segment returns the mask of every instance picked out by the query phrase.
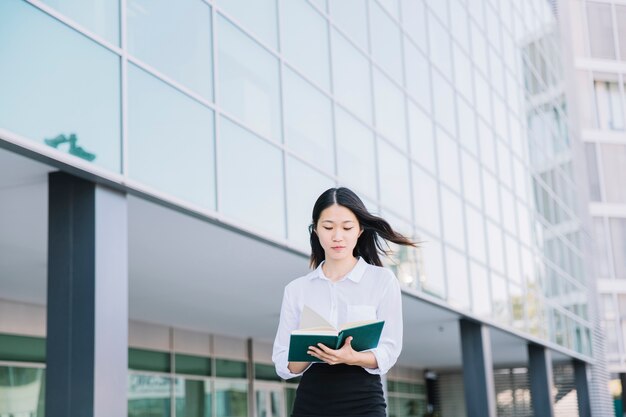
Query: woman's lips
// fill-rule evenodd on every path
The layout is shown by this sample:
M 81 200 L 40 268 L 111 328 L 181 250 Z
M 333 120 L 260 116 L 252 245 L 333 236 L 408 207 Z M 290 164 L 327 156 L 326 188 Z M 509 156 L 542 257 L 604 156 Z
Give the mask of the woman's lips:
M 345 248 L 345 247 L 340 246 L 338 247 L 332 247 L 332 249 L 337 250 L 341 250 Z

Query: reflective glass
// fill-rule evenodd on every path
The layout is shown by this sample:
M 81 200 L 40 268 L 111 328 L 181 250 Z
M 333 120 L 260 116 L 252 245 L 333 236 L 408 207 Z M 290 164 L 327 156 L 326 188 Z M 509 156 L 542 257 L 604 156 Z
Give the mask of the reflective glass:
M 381 8 L 376 2 L 370 2 L 370 15 L 371 27 L 370 31 L 371 43 L 372 48 L 371 53 L 374 61 L 387 73 L 398 82 L 402 82 L 402 71 L 401 36 L 399 27 L 395 23 Z
M 464 198 L 475 205 L 480 208 L 482 207 L 482 199 L 480 175 L 480 170 L 479 165 L 475 158 L 474 158 L 464 151 L 461 151 L 462 169 L 462 179 L 464 191 Z
M 402 150 L 406 150 L 407 143 L 406 138 L 406 124 L 404 100 L 404 96 L 401 90 L 396 87 L 392 82 L 379 71 L 374 69 L 373 73 L 374 79 L 374 98 L 377 130 L 388 140 L 392 142 Z
M 0 415 L 10 417 L 44 417 L 45 379 L 45 369 L 39 368 L 18 367 L 12 366 L 0 366 L 0 392 L 2 393 L 0 403 Z
M 436 71 L 432 72 L 434 107 L 434 112 L 437 122 L 451 134 L 456 134 L 456 117 L 455 113 L 454 96 L 453 87 Z
M 278 45 L 277 8 L 276 0 L 257 0 L 253 1 L 243 0 L 220 0 L 216 2 L 220 9 L 235 19 L 248 31 L 253 34 L 269 47 L 276 49 Z
M 623 131 L 625 126 L 624 113 L 622 102 L 622 96 L 619 89 L 619 85 L 617 82 L 599 81 L 594 82 L 597 122 L 599 128 L 604 129 Z
M 589 41 L 591 56 L 595 58 L 611 59 L 615 59 L 616 55 L 614 46 L 613 35 L 613 22 L 611 10 L 611 4 L 607 3 L 595 2 L 590 1 L 586 2 L 587 8 L 587 21 L 588 25 Z
M 0 61 L 11 64 L 0 65 L 0 127 L 110 170 L 117 172 L 121 171 L 120 70 L 119 57 L 25 2 L 19 1 L 0 1 Z
M 433 63 L 448 79 L 452 79 L 451 43 L 451 39 L 449 31 L 442 25 L 438 19 L 434 17 L 432 13 L 428 13 L 428 20 L 429 42 L 430 46 L 429 50 L 431 59 Z
M 470 262 L 471 285 L 470 287 L 472 298 L 472 312 L 479 316 L 488 317 L 491 313 L 492 307 L 489 284 L 489 278 L 487 270 L 482 266 L 474 262 Z
M 481 213 L 470 206 L 466 205 L 465 208 L 465 212 L 467 229 L 468 251 L 470 255 L 481 262 L 486 263 L 485 233 L 484 218 Z
M 337 32 L 332 30 L 332 44 L 333 42 L 332 54 L 333 87 L 335 98 L 345 105 L 359 117 L 368 123 L 372 123 L 372 93 L 370 79 L 370 68 L 369 61 L 351 45 Z
M 426 52 L 428 50 L 427 39 L 425 13 L 426 15 L 426 9 L 425 5 L 422 1 L 408 0 L 401 0 L 402 18 L 403 26 L 406 32 L 422 51 Z
M 509 308 L 509 299 L 506 280 L 500 274 L 491 274 L 492 309 L 493 317 L 497 322 L 508 323 L 510 319 Z
M 609 250 L 606 230 L 604 218 L 594 217 L 592 221 L 593 235 L 593 250 L 594 254 L 593 258 L 596 266 L 596 271 L 601 278 L 611 278 L 611 270 L 609 260 Z
M 416 161 L 431 172 L 435 174 L 435 160 L 433 121 L 429 116 L 411 102 L 408 102 L 409 129 L 411 154 Z
M 459 0 L 450 0 L 449 4 L 450 6 L 451 28 L 452 35 L 465 51 L 469 53 L 469 17 L 466 9 Z M 455 61 L 455 67 L 457 64 Z
M 218 103 L 226 112 L 230 113 L 261 134 L 279 141 L 281 137 L 281 125 L 278 60 L 223 18 L 219 16 L 217 20 L 218 40 L 219 93 L 217 99 Z
M 505 143 L 504 145 L 502 137 L 496 139 L 496 151 L 498 167 L 498 177 L 500 181 L 505 185 L 511 188 L 513 187 L 512 182 L 512 176 L 511 172 L 512 168 L 511 153 L 509 149 Z
M 476 129 L 476 115 L 473 108 L 461 97 L 457 97 L 458 121 L 458 131 L 460 144 L 463 146 L 473 154 L 478 156 L 478 143 Z
M 335 108 L 335 130 L 337 150 L 337 174 L 340 180 L 355 187 L 358 190 L 362 190 L 367 192 L 373 196 L 376 196 L 377 183 L 376 170 L 375 138 L 373 132 L 368 128 L 357 121 L 345 111 L 338 107 Z
M 467 261 L 465 256 L 461 253 L 449 247 L 446 247 L 446 263 L 447 287 L 453 290 L 448 291 L 448 295 L 447 299 L 450 304 L 458 308 L 469 309 L 470 305 L 470 295 L 469 280 L 467 270 Z
M 475 102 L 476 103 L 475 107 L 480 115 L 486 120 L 489 121 L 491 120 L 491 109 L 490 94 L 489 85 L 483 76 L 477 73 L 474 73 L 474 80 Z
M 343 31 L 360 47 L 367 52 L 368 48 L 368 32 L 366 5 L 365 0 L 343 0 L 339 1 L 330 1 L 330 13 L 335 24 Z
M 399 9 L 399 5 L 398 0 L 377 0 L 379 4 L 381 4 L 390 14 L 394 16 L 394 18 L 398 18 Z
M 415 224 L 422 229 L 427 231 L 437 236 L 441 236 L 440 225 L 440 211 L 438 197 L 438 186 L 436 180 L 428 173 L 413 163 L 412 169 L 413 177 L 413 182 L 414 214 Z
M 215 210 L 214 145 L 214 118 L 213 111 L 186 96 L 135 66 L 129 64 L 128 74 L 128 173 L 130 177 L 158 190 L 211 210 Z
M 495 139 L 493 135 L 493 131 L 491 129 L 482 119 L 478 119 L 479 135 L 479 139 L 481 154 L 481 161 L 491 172 L 495 173 L 497 172 L 496 165 L 495 149 L 496 149 Z
M 609 224 L 613 249 L 613 257 L 615 270 L 614 271 L 616 279 L 626 279 L 626 219 L 622 218 L 609 218 Z
M 508 281 L 509 298 L 510 302 L 510 307 L 512 326 L 517 329 L 522 330 L 526 330 L 527 327 L 525 315 L 525 305 L 524 292 L 522 288 L 518 285 Z
M 445 26 L 447 26 L 448 18 L 448 0 L 425 0 L 428 6 L 434 13 L 440 21 L 444 23 Z
M 225 214 L 275 236 L 285 237 L 283 170 L 282 154 L 279 149 L 264 141 L 225 118 L 221 118 L 219 135 L 218 160 L 224 162 L 218 165 L 218 186 L 220 190 L 220 203 L 219 210 Z M 241 198 L 242 194 L 255 204 L 241 204 Z M 247 167 L 243 171 L 240 167 Z
M 333 174 L 335 165 L 332 123 L 331 101 L 317 89 L 286 67 L 283 72 L 284 96 L 285 140 L 287 147 L 302 157 L 309 160 L 327 172 Z
M 167 417 L 171 416 L 171 398 L 172 382 L 171 378 L 154 374 L 143 374 L 129 373 L 128 378 L 128 417 Z
M 174 388 L 175 396 L 176 416 L 181 417 L 212 417 L 212 412 L 211 389 L 209 380 L 197 380 L 181 378 L 175 378 L 175 383 Z
M 497 181 L 493 175 L 482 169 L 483 188 L 484 198 L 484 205 L 486 213 L 493 219 L 499 222 L 500 220 L 499 198 L 498 197 Z
M 446 287 L 443 266 L 443 251 L 441 243 L 438 240 L 427 238 L 427 242 L 421 245 L 418 251 L 420 281 L 423 291 L 442 298 L 445 297 Z
M 379 170 L 380 196 L 382 204 L 408 219 L 411 219 L 411 198 L 409 182 L 409 163 L 405 155 L 401 154 L 383 141 L 379 139 L 378 144 Z
M 310 239 L 308 228 L 312 220 L 312 208 L 317 198 L 327 189 L 336 186 L 332 180 L 293 157 L 287 157 L 286 166 L 287 200 L 288 238 L 306 249 L 310 249 Z M 306 183 L 306 187 L 301 186 Z
M 507 275 L 508 279 L 518 284 L 522 284 L 521 275 L 521 269 L 519 251 L 519 243 L 512 236 L 505 232 L 506 267 L 507 269 Z
M 247 382 L 243 381 L 233 381 L 216 379 L 215 384 L 216 417 L 246 417 L 248 414 L 248 397 Z
M 457 249 L 465 250 L 465 237 L 463 220 L 464 220 L 461 200 L 458 196 L 443 187 L 440 189 L 441 193 L 442 217 L 444 218 L 443 225 L 444 236 L 446 241 L 454 245 Z
M 437 127 L 437 150 L 439 165 L 439 174 L 442 181 L 456 191 L 460 193 L 460 180 L 459 151 L 457 142 L 453 140 L 450 136 L 441 129 Z
M 457 89 L 469 102 L 473 102 L 473 80 L 470 60 L 466 54 L 455 44 L 453 48 L 454 58 L 454 69 L 455 85 Z
M 471 20 L 470 27 L 470 36 L 472 49 L 472 54 L 473 62 L 477 67 L 483 74 L 487 74 L 488 69 L 487 60 L 487 46 L 485 36 L 475 22 Z M 469 7 L 469 10 L 472 11 L 475 7 Z
M 602 163 L 605 198 L 606 202 L 613 203 L 626 203 L 626 188 L 624 185 L 624 180 L 626 177 L 626 145 L 618 144 L 601 144 Z
M 119 39 L 120 25 L 119 18 L 120 14 L 119 7 L 119 1 L 101 0 L 92 0 L 88 1 L 80 0 L 42 0 L 42 1 L 65 15 L 90 31 L 100 36 L 109 42 L 117 46 L 119 45 Z
M 492 222 L 488 220 L 487 223 L 487 230 L 489 261 L 491 267 L 499 272 L 504 273 L 505 271 L 504 254 L 502 230 Z
M 328 42 L 328 31 L 326 19 L 313 9 L 306 0 L 281 0 L 281 50 L 288 62 L 296 67 L 314 82 L 323 88 L 330 89 L 330 76 Z
M 405 70 L 406 88 L 413 99 L 421 105 L 425 109 L 430 111 L 431 107 L 430 92 L 430 76 L 428 60 L 413 44 L 407 41 L 404 45 L 405 61 Z
M 212 35 L 210 7 L 205 3 L 195 0 L 178 0 L 174 8 L 168 0 L 127 0 L 127 29 L 129 53 L 151 66 L 209 100 L 213 100 L 212 73 Z
M 585 143 L 585 151 L 589 192 L 590 199 L 593 201 L 601 201 L 601 192 L 596 150 L 596 143 Z

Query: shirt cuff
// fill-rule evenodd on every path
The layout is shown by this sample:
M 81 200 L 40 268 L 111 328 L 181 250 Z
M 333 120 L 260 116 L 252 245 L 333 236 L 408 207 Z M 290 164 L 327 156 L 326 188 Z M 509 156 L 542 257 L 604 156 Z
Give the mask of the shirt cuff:
M 385 364 L 384 353 L 379 350 L 379 348 L 377 348 L 370 350 L 374 355 L 378 364 L 377 368 L 369 368 L 363 367 L 368 373 L 376 375 L 384 375 L 387 371 Z

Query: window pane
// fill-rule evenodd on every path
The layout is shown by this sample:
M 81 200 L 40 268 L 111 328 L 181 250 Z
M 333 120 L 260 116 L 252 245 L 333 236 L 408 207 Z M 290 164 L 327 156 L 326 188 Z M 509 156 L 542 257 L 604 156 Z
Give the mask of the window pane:
M 617 33 L 619 41 L 620 54 L 620 58 L 622 61 L 626 60 L 626 6 L 620 5 L 615 4 L 615 9 L 617 25 Z
M 210 7 L 201 1 L 193 0 L 177 1 L 175 7 L 168 0 L 127 0 L 127 19 L 128 49 L 131 54 L 209 100 L 213 100 L 212 79 L 212 36 Z
M 450 34 L 433 14 L 428 13 L 428 23 L 430 51 L 430 56 L 433 63 L 448 79 L 452 78 L 451 44 L 451 38 Z M 436 3 L 443 3 L 445 8 L 445 2 L 439 1 Z
M 437 141 L 438 149 L 437 149 L 439 165 L 439 172 L 440 178 L 444 183 L 460 193 L 461 189 L 460 184 L 459 150 L 457 142 L 453 140 L 450 136 L 441 129 L 437 127 Z
M 488 273 L 484 267 L 474 262 L 470 262 L 471 278 L 472 307 L 472 311 L 479 316 L 489 317 L 492 309 Z
M 43 2 L 49 5 L 68 17 L 116 46 L 119 45 L 119 18 L 120 14 L 119 9 L 119 1 L 101 0 L 92 0 L 88 1 L 80 0 L 43 0 Z
M 448 288 L 453 289 L 448 292 L 448 302 L 452 305 L 458 308 L 469 309 L 470 305 L 470 293 L 469 282 L 467 272 L 467 261 L 465 256 L 461 253 L 446 246 L 446 271 L 448 284 Z
M 626 279 L 626 219 L 612 218 L 610 221 L 610 227 L 613 250 L 613 256 L 615 267 L 615 277 L 619 279 Z
M 491 273 L 492 302 L 492 309 L 493 317 L 496 321 L 504 323 L 509 323 L 510 319 L 509 310 L 508 308 L 509 300 L 506 281 L 501 275 Z
M 370 16 L 371 24 L 370 37 L 371 35 L 372 56 L 375 62 L 383 68 L 383 70 L 398 82 L 402 82 L 402 62 L 400 40 L 400 32 L 399 28 L 394 22 L 381 8 L 376 2 L 370 2 Z
M 425 171 L 413 163 L 412 169 L 413 175 L 413 192 L 415 215 L 415 223 L 421 228 L 437 236 L 441 235 L 440 226 L 440 212 L 438 200 L 438 186 L 435 179 Z
M 409 0 L 401 0 L 402 20 L 403 25 L 406 32 L 409 35 L 422 51 L 427 51 L 427 42 L 425 14 L 426 10 L 425 4 L 421 1 Z
M 606 202 L 613 203 L 626 203 L 626 188 L 624 185 L 624 180 L 626 177 L 626 146 L 619 144 L 601 144 L 603 175 L 605 195 Z
M 432 74 L 433 87 L 434 103 L 434 111 L 437 122 L 451 134 L 456 134 L 456 129 L 454 105 L 454 96 L 452 87 L 437 71 L 433 71 Z
M 434 174 L 435 170 L 434 134 L 433 127 L 433 121 L 429 116 L 411 102 L 408 102 L 410 143 L 412 157 L 425 168 Z
M 585 143 L 585 152 L 587 167 L 587 174 L 589 188 L 590 198 L 593 201 L 601 201 L 601 197 L 600 182 L 598 172 L 598 168 L 596 152 L 596 145 L 593 143 Z
M 602 129 L 620 130 L 624 130 L 624 118 L 621 94 L 619 90 L 619 86 L 617 82 L 601 81 L 594 81 L 596 100 L 596 104 L 598 123 L 598 127 Z
M 426 57 L 411 43 L 407 40 L 404 45 L 405 59 L 406 87 L 410 95 L 425 109 L 430 111 L 431 107 L 430 94 L 430 78 L 429 65 Z
M 587 16 L 590 47 L 590 52 L 592 57 L 597 58 L 615 59 L 615 54 L 613 38 L 613 26 L 611 12 L 611 4 L 605 3 L 590 2 L 587 2 Z
M 276 0 L 257 0 L 253 1 L 241 0 L 219 0 L 217 3 L 221 9 L 233 17 L 248 31 L 260 38 L 261 41 L 270 47 L 276 49 L 278 45 L 277 10 Z
M 333 146 L 331 101 L 317 89 L 290 70 L 285 67 L 284 72 L 284 96 L 285 140 L 288 147 L 300 156 L 309 160 L 329 173 L 334 173 L 334 151 Z
M 208 209 L 215 210 L 214 147 L 214 126 L 213 111 L 186 96 L 135 66 L 129 64 L 128 73 L 128 153 L 129 176 L 154 188 Z
M 46 363 L 46 342 L 44 338 L 25 336 L 20 335 L 0 334 L 0 360 L 20 362 L 35 362 Z
M 218 36 L 219 76 L 219 92 L 218 103 L 223 109 L 263 135 L 280 141 L 281 133 L 280 98 L 279 91 L 278 60 L 229 23 L 223 17 L 219 16 L 217 22 Z
M 247 363 L 244 361 L 225 359 L 216 359 L 215 364 L 216 372 L 216 376 L 220 377 L 235 378 L 247 378 Z
M 128 365 L 129 369 L 157 372 L 169 373 L 171 368 L 171 358 L 170 353 L 166 352 L 148 350 L 133 348 L 129 348 L 128 353 Z
M 287 157 L 287 201 L 288 235 L 289 239 L 299 244 L 303 248 L 310 249 L 310 239 L 308 228 L 312 221 L 312 209 L 316 200 L 322 192 L 335 185 L 331 179 L 321 174 L 293 157 Z M 306 187 L 301 186 L 306 183 Z
M 176 406 L 176 416 L 181 417 L 209 417 L 212 415 L 211 392 L 210 384 L 208 380 L 193 380 L 182 378 L 175 378 L 175 389 L 174 387 Z
M 351 116 L 340 108 L 336 106 L 335 119 L 335 126 L 336 132 L 338 176 L 341 182 L 345 182 L 349 186 L 353 186 L 358 190 L 375 193 L 371 196 L 376 198 L 376 185 L 377 181 L 376 172 L 375 138 L 372 131 L 357 121 Z
M 404 96 L 401 90 L 396 87 L 393 83 L 378 70 L 374 70 L 374 99 L 376 114 L 376 125 L 378 130 L 385 138 L 394 143 L 399 147 L 404 150 L 406 149 L 406 125 L 404 100 Z
M 156 375 L 130 373 L 128 376 L 128 417 L 169 417 L 171 414 L 171 390 L 172 382 L 170 378 Z
M 372 96 L 370 78 L 370 68 L 368 60 L 351 45 L 337 32 L 332 30 L 332 41 L 333 87 L 335 96 L 337 100 L 345 105 L 359 117 L 368 123 L 372 123 Z
M 0 411 L 3 416 L 18 417 L 44 417 L 45 382 L 45 369 L 39 368 L 31 368 L 7 366 L 0 366 L 0 392 L 3 393 L 0 405 Z
M 248 415 L 247 384 L 246 382 L 238 382 L 223 380 L 215 380 L 216 417 L 244 417 Z
M 461 151 L 462 170 L 461 174 L 464 191 L 464 196 L 465 200 L 470 202 L 481 209 L 482 206 L 482 199 L 480 175 L 480 168 L 477 160 L 464 151 Z
M 467 230 L 468 246 L 468 251 L 471 256 L 484 263 L 486 263 L 485 237 L 484 218 L 481 213 L 466 204 L 465 209 Z
M 445 283 L 445 279 L 443 269 L 443 251 L 441 243 L 434 239 L 428 239 L 428 242 L 422 245 L 418 250 L 419 268 L 420 282 L 424 291 L 433 295 L 444 298 L 446 290 Z
M 329 3 L 330 7 L 330 12 L 332 16 L 334 23 L 338 26 L 360 47 L 366 51 L 368 50 L 367 29 L 367 18 L 365 0 L 343 0 L 339 1 L 332 1 Z
M 593 218 L 593 238 L 594 258 L 596 266 L 596 272 L 603 278 L 610 278 L 611 274 L 609 258 L 608 237 L 606 231 L 605 223 L 603 218 Z
M 0 127 L 87 161 L 116 172 L 121 170 L 120 72 L 119 57 L 91 41 L 25 2 L 17 1 L 0 1 L 0 61 L 6 63 L 0 67 Z
M 502 232 L 500 228 L 490 221 L 487 221 L 487 232 L 489 252 L 489 262 L 491 267 L 500 272 L 504 273 L 504 262 L 503 241 Z
M 463 146 L 473 154 L 478 156 L 478 147 L 476 129 L 476 115 L 473 108 L 462 98 L 457 98 L 459 128 L 458 130 L 460 143 Z
M 408 161 L 404 155 L 396 151 L 383 141 L 379 139 L 378 144 L 379 167 L 380 195 L 381 202 L 392 210 L 408 219 L 411 219 L 411 197 L 409 183 L 409 176 Z
M 282 157 L 280 150 L 250 133 L 227 119 L 223 117 L 220 121 L 220 145 L 218 149 L 219 160 L 223 162 L 219 166 L 218 178 L 220 190 L 220 203 L 219 210 L 229 216 L 279 237 L 285 237 L 284 204 Z M 251 204 L 241 204 L 241 198 L 243 194 Z M 240 169 L 246 167 L 245 171 Z
M 323 88 L 330 89 L 330 81 L 327 21 L 304 0 L 282 0 L 281 5 L 281 22 L 282 28 L 281 37 L 282 51 L 286 59 L 314 82 Z
M 465 249 L 463 217 L 462 207 L 460 198 L 445 188 L 441 188 L 442 214 L 444 219 L 443 226 L 445 240 L 461 250 Z
M 500 221 L 499 208 L 498 187 L 496 178 L 494 176 L 483 169 L 482 172 L 483 185 L 484 199 L 485 210 L 487 214 L 493 219 L 499 222 Z

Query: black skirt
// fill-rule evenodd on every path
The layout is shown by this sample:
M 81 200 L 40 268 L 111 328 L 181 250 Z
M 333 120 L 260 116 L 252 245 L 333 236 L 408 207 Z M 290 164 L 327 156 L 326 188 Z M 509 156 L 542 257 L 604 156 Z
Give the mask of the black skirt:
M 290 417 L 386 417 L 386 408 L 380 375 L 370 374 L 361 367 L 343 364 L 331 365 L 324 363 L 314 363 L 302 376 L 296 393 L 293 411 Z

